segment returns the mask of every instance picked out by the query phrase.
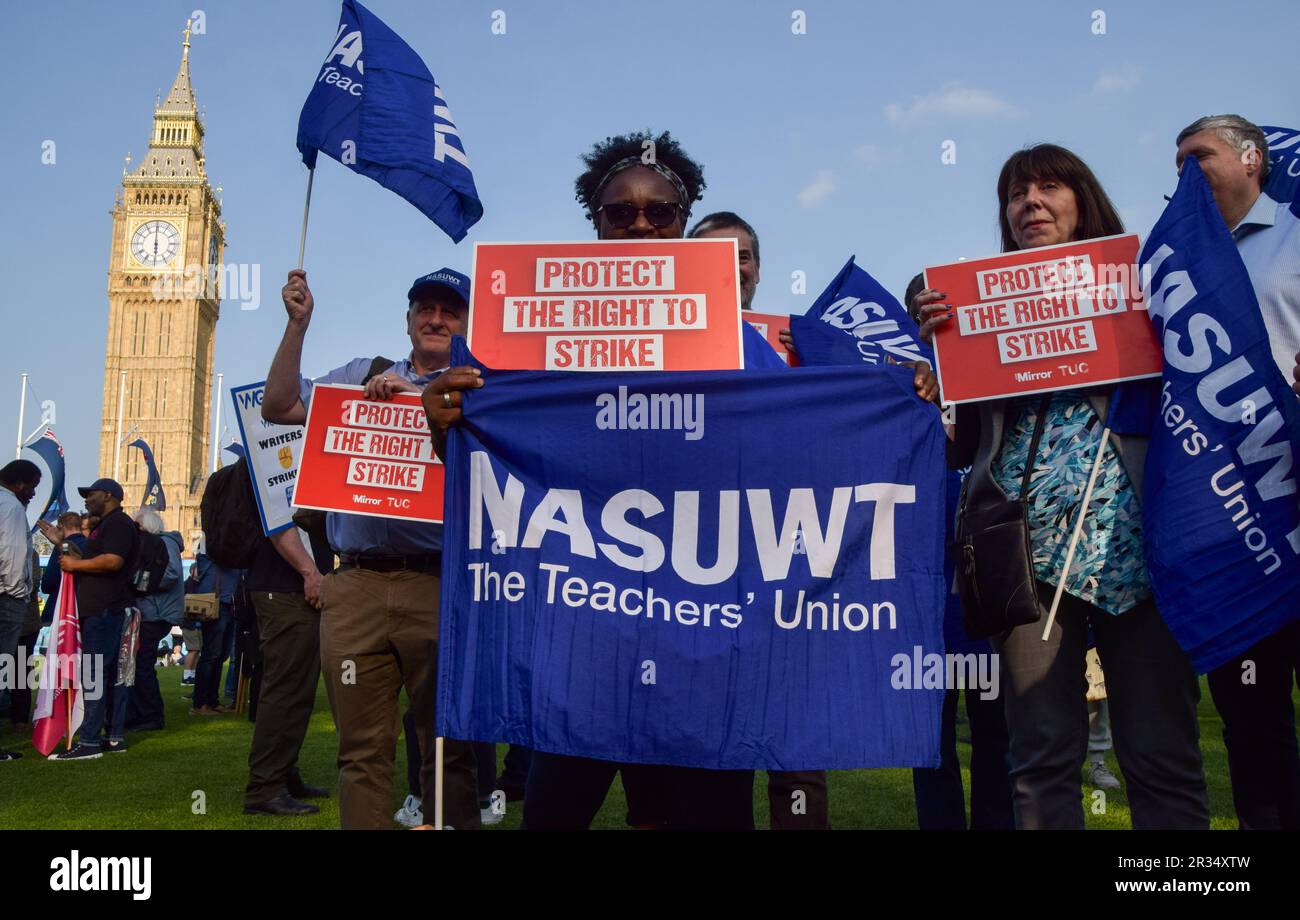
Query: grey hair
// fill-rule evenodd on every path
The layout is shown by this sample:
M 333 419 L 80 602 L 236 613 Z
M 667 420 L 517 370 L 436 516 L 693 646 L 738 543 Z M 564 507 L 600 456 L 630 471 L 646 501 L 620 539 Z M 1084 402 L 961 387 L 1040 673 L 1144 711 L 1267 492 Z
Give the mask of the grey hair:
M 1186 127 L 1177 136 L 1176 145 L 1180 145 L 1187 137 L 1203 131 L 1212 130 L 1222 140 L 1240 153 L 1253 149 L 1259 150 L 1261 155 L 1261 165 L 1259 179 L 1261 188 L 1266 181 L 1270 170 L 1268 142 L 1263 132 L 1258 126 L 1239 115 L 1233 114 L 1203 116 Z
M 143 531 L 152 534 L 159 534 L 163 532 L 164 528 L 164 523 L 162 518 L 157 511 L 150 508 L 141 508 L 133 515 L 134 519 Z
M 761 264 L 759 252 L 759 239 L 757 233 L 750 224 L 733 212 L 727 211 L 719 211 L 705 216 L 688 232 L 687 237 L 692 238 L 698 237 L 702 233 L 725 228 L 738 228 L 744 230 L 751 238 L 753 245 L 753 257 L 756 264 Z

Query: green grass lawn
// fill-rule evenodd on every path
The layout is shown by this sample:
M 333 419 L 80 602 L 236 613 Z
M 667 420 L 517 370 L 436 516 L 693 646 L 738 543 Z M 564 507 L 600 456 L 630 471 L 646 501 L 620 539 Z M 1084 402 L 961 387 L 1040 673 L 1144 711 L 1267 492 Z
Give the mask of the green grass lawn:
M 95 829 L 330 829 L 338 827 L 336 799 L 323 800 L 320 814 L 300 819 L 243 815 L 242 797 L 252 725 L 242 716 L 191 717 L 178 667 L 158 670 L 167 710 L 165 731 L 127 734 L 128 752 L 88 762 L 50 763 L 31 748 L 29 731 L 19 734 L 5 722 L 0 745 L 21 751 L 23 759 L 0 765 L 0 828 Z M 830 774 L 830 817 L 835 828 L 915 828 L 915 815 L 910 769 L 835 771 Z M 1213 829 L 1236 828 L 1219 719 L 1202 681 L 1201 740 L 1208 780 Z M 323 684 L 299 761 L 306 781 L 336 789 L 336 739 Z M 1085 789 L 1085 809 L 1089 828 L 1129 828 L 1128 802 L 1122 790 L 1108 795 L 1104 814 L 1092 814 L 1091 789 Z M 594 826 L 622 829 L 625 807 L 621 785 L 615 782 Z M 755 784 L 755 820 L 760 828 L 768 827 L 766 774 L 758 772 Z M 393 811 L 406 796 L 404 745 L 398 743 Z M 521 804 L 510 803 L 505 820 L 495 830 L 518 827 Z M 964 773 L 969 763 L 970 745 L 958 742 Z M 504 757 L 505 745 L 498 745 L 498 757 Z M 1112 756 L 1111 769 L 1119 773 Z

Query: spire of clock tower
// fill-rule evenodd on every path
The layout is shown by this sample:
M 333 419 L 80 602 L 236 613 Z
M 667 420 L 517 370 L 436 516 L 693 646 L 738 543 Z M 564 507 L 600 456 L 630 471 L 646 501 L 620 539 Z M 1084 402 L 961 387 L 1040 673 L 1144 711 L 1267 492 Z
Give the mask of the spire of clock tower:
M 167 95 L 155 105 L 154 128 L 149 147 L 134 175 L 141 177 L 198 178 L 203 176 L 203 146 L 204 126 L 200 117 L 191 82 L 189 63 L 190 35 L 190 20 L 187 20 L 183 35 L 182 54 L 178 73 Z
M 159 108 L 164 111 L 191 112 L 195 110 L 195 106 L 189 71 L 190 23 L 187 19 L 184 35 L 182 57 L 179 70 L 165 101 Z

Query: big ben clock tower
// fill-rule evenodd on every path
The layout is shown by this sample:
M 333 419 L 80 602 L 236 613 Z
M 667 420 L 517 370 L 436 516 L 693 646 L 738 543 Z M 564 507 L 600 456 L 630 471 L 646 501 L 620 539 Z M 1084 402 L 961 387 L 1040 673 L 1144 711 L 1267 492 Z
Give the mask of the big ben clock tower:
M 123 442 L 143 438 L 154 451 L 167 503 L 163 515 L 167 528 L 180 531 L 190 550 L 199 528 L 199 503 L 206 478 L 216 321 L 219 317 L 221 262 L 225 233 L 220 206 L 207 179 L 203 150 L 204 127 L 195 102 L 189 71 L 190 29 L 187 21 L 178 75 L 165 98 L 156 105 L 149 148 L 134 168 L 124 167 L 122 185 L 114 210 L 108 277 L 109 310 L 98 474 L 111 477 L 116 469 L 125 493 L 124 509 L 132 511 L 140 505 L 148 473 L 140 451 L 119 443 L 119 407 Z

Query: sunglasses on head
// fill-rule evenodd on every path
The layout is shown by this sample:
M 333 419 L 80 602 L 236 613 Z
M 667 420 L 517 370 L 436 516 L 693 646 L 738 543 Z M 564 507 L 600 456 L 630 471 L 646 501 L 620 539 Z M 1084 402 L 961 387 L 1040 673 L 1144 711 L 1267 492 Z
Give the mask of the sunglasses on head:
M 680 204 L 672 202 L 655 202 L 641 208 L 629 203 L 613 203 L 603 205 L 597 209 L 597 213 L 603 212 L 608 223 L 616 229 L 625 229 L 635 223 L 639 214 L 644 213 L 648 222 L 656 229 L 662 229 L 671 225 L 677 220 L 682 210 Z

